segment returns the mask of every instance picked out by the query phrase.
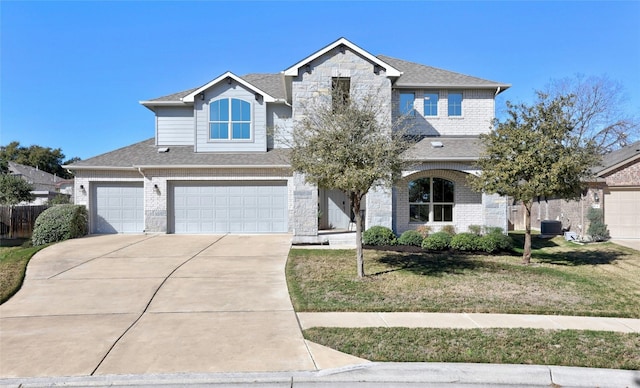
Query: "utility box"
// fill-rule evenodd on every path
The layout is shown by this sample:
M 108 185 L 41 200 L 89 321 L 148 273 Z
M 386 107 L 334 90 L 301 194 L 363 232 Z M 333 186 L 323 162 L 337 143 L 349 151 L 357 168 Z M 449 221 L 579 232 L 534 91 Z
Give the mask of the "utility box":
M 541 228 L 540 230 L 542 235 L 561 235 L 562 233 L 562 225 L 561 221 L 553 220 L 545 220 L 541 221 Z

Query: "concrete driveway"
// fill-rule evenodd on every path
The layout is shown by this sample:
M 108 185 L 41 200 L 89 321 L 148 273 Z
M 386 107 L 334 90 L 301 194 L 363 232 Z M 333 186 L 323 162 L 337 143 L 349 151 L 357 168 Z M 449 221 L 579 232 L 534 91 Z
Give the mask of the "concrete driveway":
M 200 372 L 302 371 L 342 366 L 365 361 L 304 341 L 287 290 L 284 269 L 291 239 L 290 235 L 228 235 L 224 236 L 130 235 L 104 235 L 72 240 L 57 244 L 38 253 L 30 262 L 23 288 L 10 300 L 0 307 L 0 377 L 85 376 L 100 374 L 130 374 Z

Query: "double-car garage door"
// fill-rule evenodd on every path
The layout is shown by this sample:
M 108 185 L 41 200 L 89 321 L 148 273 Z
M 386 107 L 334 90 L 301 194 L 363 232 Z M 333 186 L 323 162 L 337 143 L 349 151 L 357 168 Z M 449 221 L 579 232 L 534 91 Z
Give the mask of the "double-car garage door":
M 168 184 L 168 201 L 167 205 L 168 215 L 167 223 L 168 231 L 174 233 L 284 233 L 288 232 L 288 194 L 286 181 L 253 181 L 249 182 L 239 181 L 201 181 L 197 182 L 175 182 Z M 92 233 L 140 233 L 144 231 L 144 191 L 142 183 L 98 183 L 93 186 L 94 204 L 92 218 Z

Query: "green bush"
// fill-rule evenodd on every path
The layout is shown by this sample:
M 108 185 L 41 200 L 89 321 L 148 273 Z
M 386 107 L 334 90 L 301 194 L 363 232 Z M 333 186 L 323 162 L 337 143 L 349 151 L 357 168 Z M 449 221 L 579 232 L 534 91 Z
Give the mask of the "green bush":
M 481 237 L 476 234 L 472 233 L 460 233 L 453 236 L 450 243 L 450 247 L 455 250 L 462 251 L 475 251 L 479 250 L 480 240 Z
M 469 233 L 472 233 L 478 235 L 482 235 L 483 227 L 480 225 L 469 225 L 468 228 Z
M 424 239 L 422 244 L 422 248 L 435 251 L 439 251 L 446 250 L 449 248 L 452 237 L 451 234 L 444 232 L 437 232 L 430 235 Z
M 590 235 L 593 241 L 603 241 L 609 239 L 610 235 L 607 226 L 603 221 L 603 211 L 600 209 L 590 208 L 587 217 L 590 222 L 587 232 L 588 235 Z
M 395 235 L 391 229 L 381 226 L 374 226 L 363 232 L 362 238 L 365 245 L 379 246 L 390 245 L 396 245 L 397 239 Z
M 486 226 L 484 230 L 485 230 L 485 234 L 489 235 L 490 234 L 495 234 L 504 235 L 504 229 L 500 227 L 490 226 Z
M 486 252 L 491 253 L 503 251 L 511 251 L 513 247 L 513 243 L 511 238 L 507 235 L 495 233 L 491 233 L 485 235 L 480 238 L 479 243 L 478 249 Z
M 87 233 L 87 212 L 85 207 L 81 205 L 62 204 L 64 205 L 56 205 L 47 209 L 40 214 L 36 220 L 32 238 L 33 246 L 43 245 L 51 242 L 55 242 L 83 236 Z
M 408 245 L 421 247 L 424 238 L 419 231 L 415 230 L 407 230 L 401 234 L 401 235 L 398 239 L 398 243 L 401 245 Z

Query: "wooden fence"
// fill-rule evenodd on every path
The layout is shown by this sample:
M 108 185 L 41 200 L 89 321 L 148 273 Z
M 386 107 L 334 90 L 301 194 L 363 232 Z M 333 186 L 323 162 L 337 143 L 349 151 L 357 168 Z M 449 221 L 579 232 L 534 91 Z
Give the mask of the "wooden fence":
M 0 239 L 27 239 L 31 237 L 35 225 L 36 217 L 50 206 L 44 205 L 40 205 L 38 206 L 0 206 Z

